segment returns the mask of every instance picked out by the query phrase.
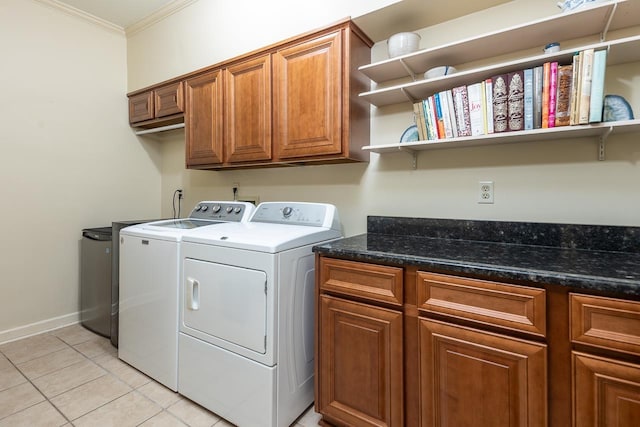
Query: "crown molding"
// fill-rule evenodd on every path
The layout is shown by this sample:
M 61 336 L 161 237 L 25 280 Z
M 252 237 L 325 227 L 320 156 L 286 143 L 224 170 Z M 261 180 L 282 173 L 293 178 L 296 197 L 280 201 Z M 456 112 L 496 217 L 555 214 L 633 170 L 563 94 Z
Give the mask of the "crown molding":
M 135 34 L 161 21 L 187 7 L 197 2 L 199 0 L 174 0 L 150 15 L 127 27 L 124 30 L 127 37 Z
M 57 0 L 33 0 L 42 4 L 60 11 L 68 15 L 80 18 L 84 20 L 102 27 L 108 30 L 121 35 L 125 35 L 125 29 L 112 23 L 69 5 Z

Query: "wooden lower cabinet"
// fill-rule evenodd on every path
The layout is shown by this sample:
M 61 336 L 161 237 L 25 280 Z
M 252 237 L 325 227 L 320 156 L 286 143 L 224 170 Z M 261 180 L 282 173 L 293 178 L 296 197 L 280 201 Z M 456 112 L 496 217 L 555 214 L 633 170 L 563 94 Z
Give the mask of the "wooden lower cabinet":
M 420 321 L 420 388 L 421 418 L 420 425 L 426 427 L 486 427 L 547 426 L 547 345 L 422 318 Z
M 640 301 L 574 293 L 561 286 L 532 287 L 419 270 L 416 266 L 385 265 L 317 256 L 316 370 L 316 411 L 322 414 L 321 425 L 353 426 L 464 427 L 640 427 Z
M 318 364 L 316 408 L 328 421 L 336 425 L 353 426 L 403 426 L 403 325 L 402 312 L 334 297 L 322 295 L 319 304 L 320 339 L 321 345 L 317 349 Z
M 640 365 L 582 353 L 574 352 L 572 356 L 573 378 L 573 411 L 574 427 L 632 427 L 640 425 Z

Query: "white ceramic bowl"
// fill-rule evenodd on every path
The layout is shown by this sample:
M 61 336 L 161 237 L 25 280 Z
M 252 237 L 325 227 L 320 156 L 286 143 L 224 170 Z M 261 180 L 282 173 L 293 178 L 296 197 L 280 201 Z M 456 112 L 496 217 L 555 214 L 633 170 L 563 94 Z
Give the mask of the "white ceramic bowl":
M 424 74 L 424 79 L 430 79 L 452 74 L 458 71 L 452 66 L 438 66 L 427 70 Z
M 390 58 L 396 57 L 417 51 L 419 48 L 419 43 L 421 38 L 419 34 L 410 32 L 403 32 L 392 35 L 387 41 L 388 47 L 388 53 Z

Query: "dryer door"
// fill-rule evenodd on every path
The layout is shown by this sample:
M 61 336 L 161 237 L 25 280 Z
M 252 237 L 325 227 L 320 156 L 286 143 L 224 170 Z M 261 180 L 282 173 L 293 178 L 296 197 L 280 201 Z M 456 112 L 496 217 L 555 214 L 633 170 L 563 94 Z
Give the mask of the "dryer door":
M 267 277 L 266 272 L 186 258 L 184 262 L 183 287 L 183 323 L 186 328 L 200 332 L 199 337 L 203 334 L 264 354 L 266 350 L 267 297 L 266 290 Z

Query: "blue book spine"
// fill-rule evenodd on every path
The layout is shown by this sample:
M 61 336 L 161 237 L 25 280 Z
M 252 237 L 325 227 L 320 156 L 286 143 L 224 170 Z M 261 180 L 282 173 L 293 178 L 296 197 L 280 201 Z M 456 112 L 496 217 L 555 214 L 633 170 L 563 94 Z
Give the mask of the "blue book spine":
M 602 122 L 604 95 L 604 85 L 606 65 L 606 60 L 607 50 L 600 50 L 595 52 L 594 52 L 592 72 L 592 80 L 591 87 L 589 123 Z
M 524 129 L 529 130 L 534 128 L 534 119 L 533 92 L 534 88 L 533 79 L 533 69 L 525 69 L 524 72 Z
M 438 93 L 434 93 L 434 100 L 436 111 L 437 129 L 438 139 L 444 139 L 446 136 L 444 129 L 444 124 L 442 112 L 441 101 Z

